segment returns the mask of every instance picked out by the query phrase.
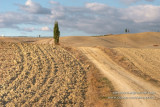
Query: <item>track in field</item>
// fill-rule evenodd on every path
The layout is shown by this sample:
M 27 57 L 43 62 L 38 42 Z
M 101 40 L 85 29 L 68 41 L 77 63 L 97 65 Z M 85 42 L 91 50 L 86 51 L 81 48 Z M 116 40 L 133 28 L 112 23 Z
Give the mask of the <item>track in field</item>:
M 86 89 L 86 73 L 82 66 L 72 55 L 62 48 L 57 46 L 49 45 L 41 45 L 25 43 L 7 43 L 1 42 L 0 45 L 0 106 L 12 107 L 16 106 L 20 107 L 20 106 L 24 107 L 33 106 L 48 106 L 46 107 L 55 106 L 84 106 L 85 95 Z

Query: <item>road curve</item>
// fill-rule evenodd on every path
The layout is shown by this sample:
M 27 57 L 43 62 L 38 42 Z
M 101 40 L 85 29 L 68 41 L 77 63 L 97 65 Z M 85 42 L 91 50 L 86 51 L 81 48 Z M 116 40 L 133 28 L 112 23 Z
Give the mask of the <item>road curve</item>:
M 122 101 L 122 106 L 125 107 L 159 107 L 160 101 L 160 89 L 156 87 L 142 79 L 126 71 L 125 69 L 118 65 L 109 58 L 109 56 L 99 49 L 98 48 L 84 47 L 80 47 L 79 49 L 85 54 L 92 63 L 96 65 L 96 66 L 112 83 L 115 88 L 119 93 L 118 94 L 123 98 Z M 124 94 L 124 92 L 131 92 L 133 93 L 128 94 Z M 142 92 L 150 92 L 146 94 L 142 94 Z M 132 94 L 134 93 L 132 92 L 136 92 L 136 94 Z M 127 97 L 128 97 L 128 99 L 124 98 Z M 148 98 L 149 97 L 151 98 Z

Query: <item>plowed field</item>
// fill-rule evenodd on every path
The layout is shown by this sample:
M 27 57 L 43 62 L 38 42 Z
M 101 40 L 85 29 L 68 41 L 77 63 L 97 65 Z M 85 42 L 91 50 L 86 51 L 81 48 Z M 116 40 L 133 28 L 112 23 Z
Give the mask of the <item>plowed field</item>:
M 12 107 L 16 106 L 20 107 L 27 107 L 36 106 L 40 107 L 45 106 L 49 107 L 52 106 L 84 106 L 85 95 L 86 89 L 86 73 L 83 67 L 77 59 L 65 50 L 59 46 L 34 44 L 24 43 L 10 43 L 0 42 L 0 106 Z

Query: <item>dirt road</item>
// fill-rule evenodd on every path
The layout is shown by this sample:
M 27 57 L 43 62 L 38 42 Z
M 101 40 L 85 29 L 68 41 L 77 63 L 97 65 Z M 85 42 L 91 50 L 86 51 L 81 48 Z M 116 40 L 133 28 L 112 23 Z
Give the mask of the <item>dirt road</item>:
M 126 71 L 125 69 L 118 65 L 109 58 L 109 56 L 97 48 L 85 47 L 80 47 L 79 49 L 85 54 L 92 63 L 96 65 L 96 66 L 112 83 L 115 88 L 118 92 L 119 93 L 114 93 L 112 94 L 117 94 L 121 96 L 122 102 L 123 107 L 159 107 L 160 101 L 160 92 L 159 88 L 156 87 L 142 79 Z M 143 92 L 149 92 L 147 93 L 143 94 L 145 93 Z M 125 93 L 125 92 L 129 92 L 130 93 Z M 112 97 L 111 95 L 110 99 Z

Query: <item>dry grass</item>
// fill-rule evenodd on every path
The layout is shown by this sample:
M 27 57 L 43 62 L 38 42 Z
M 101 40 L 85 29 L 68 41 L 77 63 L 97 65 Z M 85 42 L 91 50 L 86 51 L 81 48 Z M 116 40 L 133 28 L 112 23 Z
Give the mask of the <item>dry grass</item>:
M 116 96 L 112 93 L 115 91 L 116 91 L 113 86 L 111 82 L 102 74 L 99 71 L 87 58 L 87 57 L 83 55 L 81 51 L 79 51 L 75 48 L 67 47 L 63 46 L 66 50 L 72 53 L 79 61 L 80 62 L 82 62 L 84 67 L 88 72 L 87 73 L 87 82 L 88 86 L 86 95 L 85 106 L 88 107 L 121 107 L 121 100 L 112 99 L 108 99 L 108 97 L 112 96 Z
M 160 50 L 158 49 L 136 49 L 130 48 L 132 49 L 122 48 L 116 48 L 112 49 L 110 48 L 98 47 L 103 51 L 114 61 L 118 64 L 123 67 L 128 71 L 132 73 L 137 76 L 141 77 L 149 82 L 150 82 L 156 86 L 160 86 L 159 69 L 159 60 L 160 58 L 158 54 Z
M 153 46 L 157 46 L 156 47 L 160 45 L 155 45 L 157 44 L 153 45 Z

